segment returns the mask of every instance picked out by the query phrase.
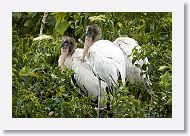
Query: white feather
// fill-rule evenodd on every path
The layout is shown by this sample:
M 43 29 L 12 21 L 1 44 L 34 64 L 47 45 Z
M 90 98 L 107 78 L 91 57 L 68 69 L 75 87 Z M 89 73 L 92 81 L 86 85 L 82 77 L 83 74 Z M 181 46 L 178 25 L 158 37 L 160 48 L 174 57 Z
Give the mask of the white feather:
M 132 62 L 132 49 L 135 48 L 139 51 L 142 48 L 138 45 L 137 41 L 131 38 L 127 37 L 120 37 L 116 39 L 113 43 L 122 50 L 125 57 L 125 62 L 126 74 L 126 78 L 131 81 L 133 81 L 144 82 L 146 78 L 149 85 L 150 84 L 149 77 L 146 77 L 149 75 L 145 75 L 145 74 L 141 76 L 141 72 L 146 72 L 141 68 L 143 64 L 148 64 L 148 58 L 143 59 L 145 60 L 140 59 L 142 60 L 137 60 L 133 65 Z M 139 67 L 135 66 L 136 63 L 137 65 L 138 63 Z
M 89 55 L 87 58 L 87 62 L 92 68 L 95 73 L 100 76 L 100 78 L 110 85 L 113 84 L 113 86 L 118 79 L 118 71 L 120 72 L 122 81 L 124 84 L 125 80 L 125 59 L 123 54 L 122 51 L 111 42 L 107 40 L 100 40 L 96 42 L 89 48 Z
M 80 87 L 83 92 L 89 96 L 94 98 L 95 101 L 98 97 L 99 93 L 98 94 L 99 86 L 99 81 L 97 77 L 96 77 L 92 71 L 91 67 L 87 63 L 83 63 L 82 60 L 83 49 L 76 49 L 72 56 L 68 56 L 65 61 L 64 64 L 66 67 L 74 71 L 74 77 L 78 86 Z M 106 106 L 107 96 L 106 89 L 108 86 L 106 82 L 101 81 L 101 100 L 102 102 L 102 99 L 105 99 L 104 103 L 100 102 L 100 108 L 105 108 Z M 60 56 L 58 62 L 60 63 Z M 82 94 L 84 93 L 80 92 L 78 93 Z

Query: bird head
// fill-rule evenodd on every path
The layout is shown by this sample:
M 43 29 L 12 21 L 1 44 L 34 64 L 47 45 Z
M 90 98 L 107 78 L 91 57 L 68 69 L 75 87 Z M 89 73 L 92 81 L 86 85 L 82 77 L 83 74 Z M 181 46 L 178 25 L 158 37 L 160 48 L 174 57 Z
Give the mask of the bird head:
M 85 40 L 83 54 L 83 63 L 85 58 L 85 57 L 88 53 L 88 51 L 91 45 L 93 45 L 93 43 L 101 39 L 102 33 L 101 34 L 101 29 L 96 25 L 89 25 L 91 26 L 87 26 L 85 34 Z
M 64 68 L 64 64 L 66 57 L 71 56 L 74 52 L 76 48 L 76 46 L 74 38 L 66 36 L 65 35 L 62 39 L 61 46 L 61 55 L 60 66 L 62 70 Z

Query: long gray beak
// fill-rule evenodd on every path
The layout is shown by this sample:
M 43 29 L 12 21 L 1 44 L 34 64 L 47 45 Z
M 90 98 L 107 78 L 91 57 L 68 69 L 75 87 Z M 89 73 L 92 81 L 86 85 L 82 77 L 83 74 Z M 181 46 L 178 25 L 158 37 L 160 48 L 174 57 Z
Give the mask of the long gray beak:
M 61 48 L 61 55 L 60 66 L 63 71 L 64 68 L 64 63 L 69 51 L 69 49 L 65 49 Z
M 84 62 L 85 61 L 85 57 L 88 55 L 88 51 L 90 47 L 92 44 L 92 37 L 90 37 L 86 36 L 85 39 L 84 47 L 83 52 L 82 61 Z

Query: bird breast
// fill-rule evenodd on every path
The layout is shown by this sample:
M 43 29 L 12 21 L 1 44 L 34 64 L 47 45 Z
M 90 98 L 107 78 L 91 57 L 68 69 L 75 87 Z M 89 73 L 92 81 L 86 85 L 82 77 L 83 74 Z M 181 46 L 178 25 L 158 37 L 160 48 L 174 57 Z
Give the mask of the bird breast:
M 90 47 L 89 51 L 89 55 L 87 58 L 87 62 L 92 68 L 96 74 L 96 76 L 103 76 L 102 79 L 103 79 L 110 84 L 110 80 L 107 79 L 112 78 L 117 81 L 118 71 L 120 72 L 122 79 L 123 82 L 125 82 L 125 59 L 123 53 L 120 48 L 119 48 L 116 46 L 111 42 L 107 40 L 100 40 L 96 42 Z M 112 75 L 112 77 L 109 76 Z

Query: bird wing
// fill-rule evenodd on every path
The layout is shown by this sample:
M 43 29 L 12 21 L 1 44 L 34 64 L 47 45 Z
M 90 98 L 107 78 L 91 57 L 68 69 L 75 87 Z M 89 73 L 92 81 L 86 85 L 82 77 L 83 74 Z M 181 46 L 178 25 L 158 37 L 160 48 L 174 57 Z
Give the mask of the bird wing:
M 137 42 L 137 41 L 132 38 L 126 37 L 120 37 L 118 38 L 112 43 L 121 49 L 122 51 L 128 55 L 131 55 L 132 53 L 132 49 L 136 47 L 139 51 L 140 47 Z
M 103 81 L 105 81 L 109 86 L 113 86 L 112 85 L 117 87 L 118 85 L 118 81 L 120 72 L 116 64 L 113 60 L 100 55 L 95 52 L 90 52 L 87 59 L 87 62 L 91 67 L 94 74 L 97 77 Z
M 91 46 L 90 50 L 89 48 L 89 53 L 90 51 L 95 52 L 99 54 L 104 57 L 111 58 L 117 63 L 120 63 L 122 60 L 123 56 L 121 50 L 117 47 L 110 41 L 106 40 L 100 40 L 96 42 Z
M 116 46 L 111 42 L 107 40 L 100 40 L 96 42 L 90 47 L 89 52 L 90 53 L 92 52 L 97 54 L 98 58 L 96 59 L 98 60 L 102 59 L 101 61 L 102 64 L 99 65 L 105 65 L 105 64 L 109 66 L 109 63 L 110 61 L 116 63 L 113 65 L 117 65 L 117 69 L 118 69 L 121 75 L 123 83 L 124 81 L 125 83 L 125 59 L 122 51 Z M 111 68 L 112 67 L 107 67 L 107 70 Z M 96 63 L 100 63 L 101 62 L 96 62 Z M 95 61 L 96 61 L 96 60 L 92 60 Z M 103 59 L 101 58 L 105 58 Z M 106 61 L 107 60 L 109 61 Z M 103 62 L 104 61 L 106 62 Z
M 132 56 L 132 49 L 135 48 L 136 48 L 138 52 L 141 48 L 138 44 L 139 43 L 135 40 L 131 38 L 127 37 L 120 37 L 116 39 L 113 43 L 114 44 L 121 49 L 125 57 L 126 74 L 126 78 L 132 81 L 142 81 L 145 77 L 143 76 L 142 78 L 141 73 L 144 72 L 142 68 L 141 68 L 143 64 L 148 64 L 148 60 L 146 57 L 144 60 L 140 59 L 142 60 L 137 60 L 133 65 L 132 61 L 133 57 Z M 136 66 L 139 65 L 139 67 Z
M 85 61 L 83 64 L 82 59 L 83 49 L 76 49 L 74 53 L 73 53 L 71 57 L 67 57 L 65 61 L 66 63 L 65 62 L 66 67 L 68 67 L 73 70 L 75 74 L 74 75 L 74 79 L 73 79 L 80 88 L 82 92 L 78 92 L 78 93 L 83 94 L 85 94 L 90 97 L 94 98 L 95 101 L 98 97 L 99 93 L 98 94 L 99 86 L 99 81 L 97 77 L 96 77 L 92 71 L 91 67 Z M 107 101 L 106 97 L 107 95 L 106 91 L 108 84 L 103 81 L 101 81 L 101 99 L 103 99 L 103 98 Z M 106 103 L 101 103 L 101 106 L 99 107 L 104 108 L 106 105 Z

